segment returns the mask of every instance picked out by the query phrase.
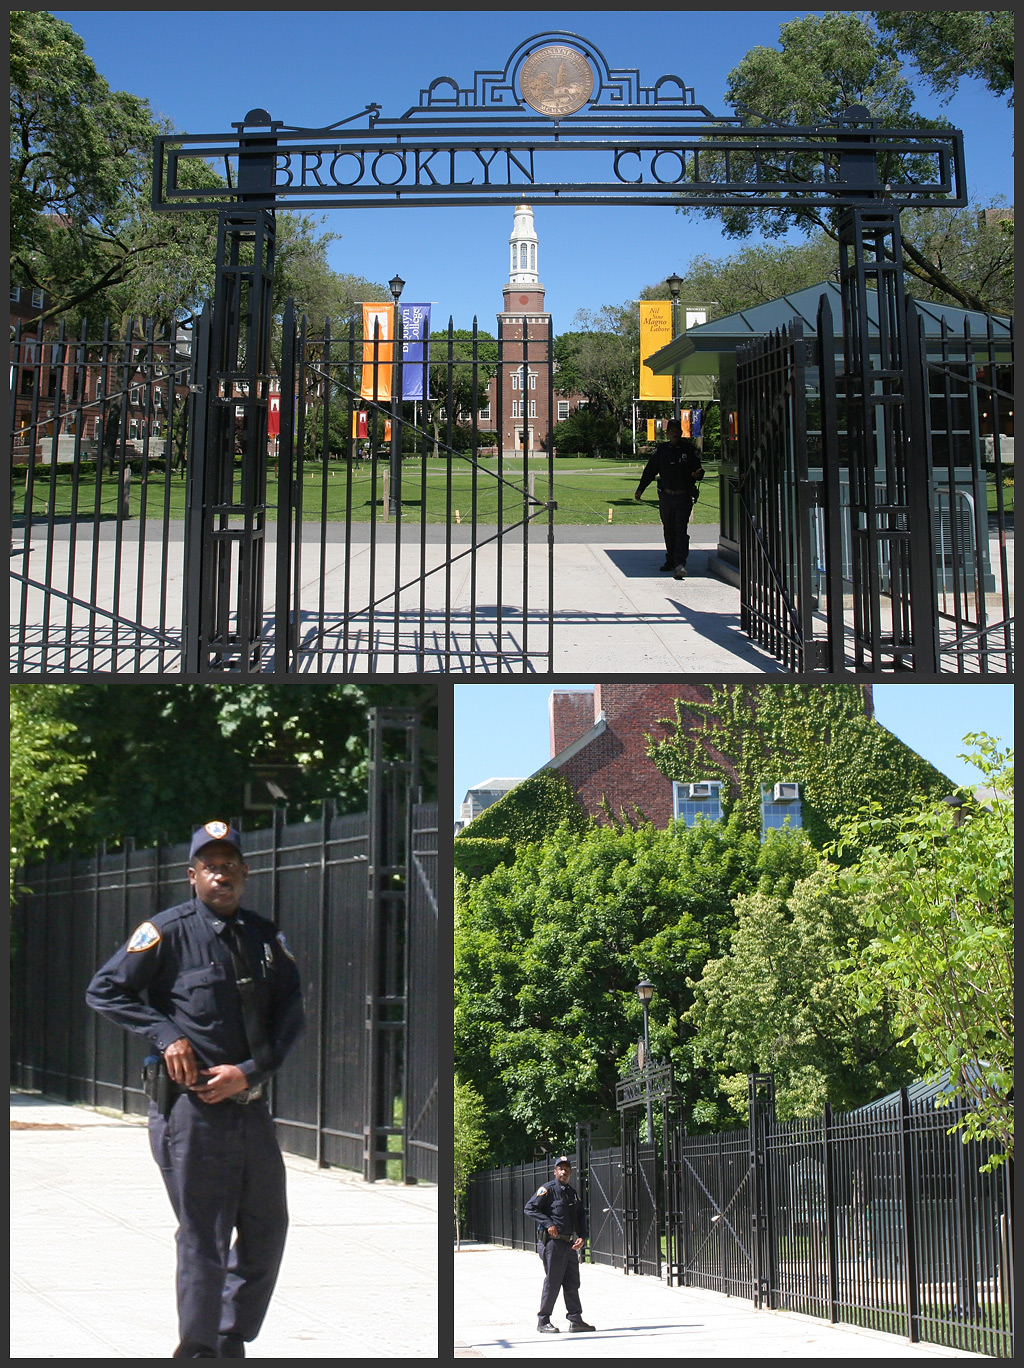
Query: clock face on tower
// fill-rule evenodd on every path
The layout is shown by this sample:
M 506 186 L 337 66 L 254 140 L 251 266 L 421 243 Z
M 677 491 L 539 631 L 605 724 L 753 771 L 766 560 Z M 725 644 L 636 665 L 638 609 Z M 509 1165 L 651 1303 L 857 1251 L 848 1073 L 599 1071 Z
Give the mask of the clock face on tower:
M 524 294 L 520 294 L 518 302 L 522 305 L 527 305 L 529 302 L 529 296 Z

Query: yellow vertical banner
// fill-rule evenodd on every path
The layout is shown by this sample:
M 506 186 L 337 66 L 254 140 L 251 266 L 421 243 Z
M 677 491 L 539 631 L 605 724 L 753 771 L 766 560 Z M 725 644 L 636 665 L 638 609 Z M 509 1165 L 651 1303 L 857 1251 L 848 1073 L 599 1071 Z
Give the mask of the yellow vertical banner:
M 672 376 L 656 376 L 645 364 L 648 357 L 672 341 L 672 306 L 670 301 L 643 301 L 639 303 L 640 317 L 640 367 L 639 400 L 673 400 Z
M 362 303 L 363 347 L 360 397 L 376 401 L 390 400 L 391 395 L 393 360 L 393 331 L 394 305 L 389 303 Z

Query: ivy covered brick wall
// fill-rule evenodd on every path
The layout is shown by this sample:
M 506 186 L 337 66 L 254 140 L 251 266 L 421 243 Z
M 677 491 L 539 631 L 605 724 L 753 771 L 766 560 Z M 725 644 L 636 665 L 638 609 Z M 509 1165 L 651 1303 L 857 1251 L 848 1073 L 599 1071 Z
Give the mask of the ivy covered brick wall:
M 907 810 L 918 796 L 944 797 L 955 789 L 950 780 L 867 713 L 862 687 L 855 684 L 773 684 L 710 686 L 708 702 L 676 701 L 674 719 L 656 719 L 672 725 L 672 735 L 648 738 L 647 751 L 665 777 L 683 782 L 722 780 L 726 811 L 735 809 L 750 830 L 760 830 L 760 784 L 795 780 L 801 787 L 803 830 L 818 848 L 836 838 L 840 822 L 852 817 L 871 800 L 879 803 L 890 816 Z

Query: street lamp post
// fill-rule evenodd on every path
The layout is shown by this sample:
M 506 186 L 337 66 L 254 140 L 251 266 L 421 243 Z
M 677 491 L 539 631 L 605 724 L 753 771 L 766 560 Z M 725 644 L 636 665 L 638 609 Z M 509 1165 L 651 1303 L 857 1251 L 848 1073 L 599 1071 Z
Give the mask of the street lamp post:
M 638 983 L 636 991 L 643 1008 L 644 1018 L 644 1056 L 643 1063 L 648 1143 L 654 1143 L 653 1116 L 650 1081 L 649 1007 L 650 1002 L 654 995 L 654 985 L 645 979 Z
M 402 376 L 402 323 L 400 300 L 405 281 L 396 274 L 388 283 L 394 300 L 393 353 L 391 420 L 390 485 L 389 512 L 397 516 L 400 508 L 401 478 L 401 442 L 400 427 Z
M 683 282 L 679 276 L 673 274 L 668 277 L 666 282 L 670 291 L 672 306 L 672 328 L 673 340 L 679 335 L 678 319 L 680 290 Z M 673 372 L 673 417 L 679 420 L 681 410 L 678 375 Z

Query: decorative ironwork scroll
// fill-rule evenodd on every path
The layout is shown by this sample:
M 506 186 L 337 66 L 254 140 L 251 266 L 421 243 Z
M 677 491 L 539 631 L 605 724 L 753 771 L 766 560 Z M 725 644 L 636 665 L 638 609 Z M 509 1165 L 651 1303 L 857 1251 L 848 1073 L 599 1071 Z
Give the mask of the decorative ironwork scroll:
M 637 1062 L 616 1085 L 616 1107 L 619 1112 L 635 1107 L 645 1106 L 649 1099 L 651 1102 L 670 1099 L 674 1096 L 674 1076 L 671 1062 L 652 1061 L 645 1067 Z
M 613 69 L 595 46 L 572 32 L 548 32 L 520 43 L 502 70 L 476 72 L 469 87 L 443 75 L 421 90 L 419 102 L 397 118 L 385 118 L 378 103 L 319 130 L 292 126 L 256 110 L 234 126 L 235 133 L 161 136 L 155 139 L 153 205 L 160 210 L 228 209 L 243 204 L 292 208 L 511 205 L 528 197 L 531 204 L 671 204 L 687 200 L 699 207 L 833 205 L 847 197 L 881 194 L 892 207 L 964 207 L 963 134 L 955 129 L 888 129 L 865 117 L 866 110 L 821 126 L 785 126 L 712 115 L 678 75 L 664 75 L 651 86 L 642 86 L 637 70 Z M 221 170 L 223 184 L 197 187 L 185 168 L 197 159 Z M 868 174 L 853 187 L 848 168 L 859 156 Z

